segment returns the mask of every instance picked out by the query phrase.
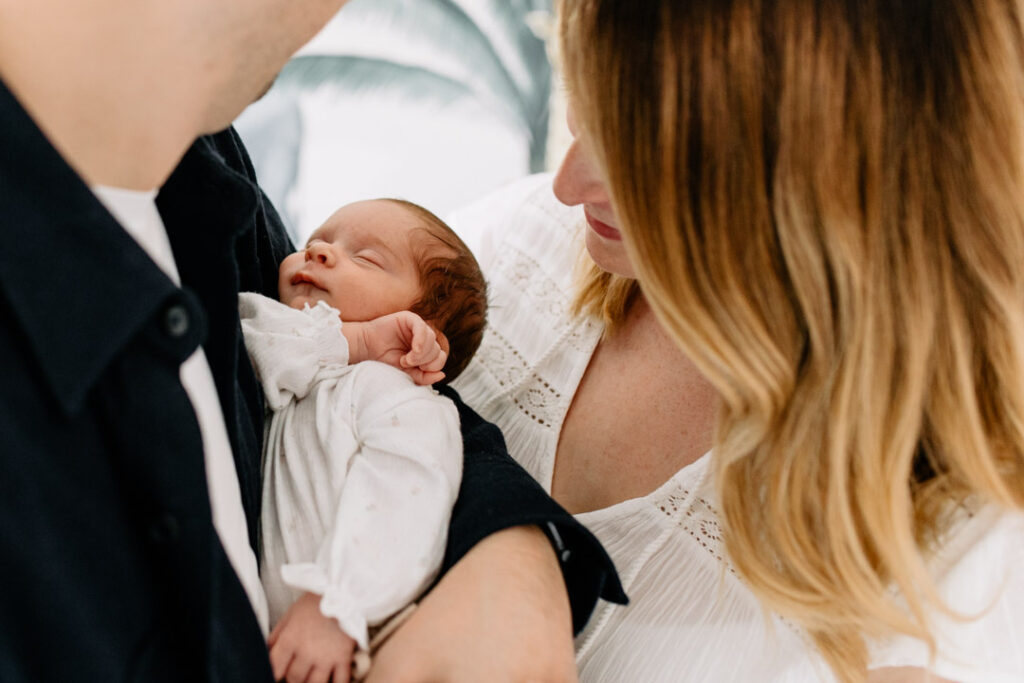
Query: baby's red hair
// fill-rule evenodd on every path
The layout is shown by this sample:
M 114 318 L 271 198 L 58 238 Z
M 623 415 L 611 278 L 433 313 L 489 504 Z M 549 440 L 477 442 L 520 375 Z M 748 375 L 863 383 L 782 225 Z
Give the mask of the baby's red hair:
M 448 225 L 429 210 L 405 200 L 387 199 L 405 208 L 422 220 L 428 238 L 421 241 L 416 251 L 422 291 L 421 298 L 409 309 L 432 324 L 446 336 L 450 346 L 448 359 L 443 369 L 445 376 L 441 383 L 447 383 L 455 379 L 465 368 L 480 345 L 486 322 L 487 296 L 484 276 L 472 252 Z

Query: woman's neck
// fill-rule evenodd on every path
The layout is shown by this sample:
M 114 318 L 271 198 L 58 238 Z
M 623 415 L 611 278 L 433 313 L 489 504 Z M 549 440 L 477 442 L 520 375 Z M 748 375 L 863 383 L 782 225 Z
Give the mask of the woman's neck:
M 640 296 L 630 308 L 622 325 L 598 344 L 573 399 L 560 434 L 552 485 L 552 495 L 571 511 L 578 512 L 602 508 L 627 499 L 646 495 L 710 449 L 717 403 L 713 388 L 663 329 L 646 301 Z

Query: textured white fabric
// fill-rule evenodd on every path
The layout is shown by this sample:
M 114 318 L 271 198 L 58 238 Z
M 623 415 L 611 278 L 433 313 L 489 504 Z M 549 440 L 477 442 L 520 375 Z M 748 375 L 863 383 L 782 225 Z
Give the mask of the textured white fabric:
M 631 601 L 627 608 L 602 603 L 576 643 L 581 681 L 707 682 L 746 681 L 810 682 L 834 679 L 799 627 L 765 612 L 732 567 L 722 543 L 708 453 L 648 495 L 578 516 L 602 541 L 615 562 Z M 582 213 L 560 205 L 551 193 L 551 176 L 534 176 L 489 197 L 451 217 L 450 223 L 477 254 L 490 286 L 489 326 L 477 356 L 454 384 L 466 402 L 502 429 L 512 455 L 550 491 L 556 446 L 563 419 L 602 332 L 600 322 L 569 317 L 573 266 L 582 244 Z M 969 625 L 943 618 L 939 661 L 932 668 L 937 673 L 959 681 L 1024 681 L 1024 531 L 1020 515 L 996 516 L 989 511 L 957 527 L 937 561 L 936 576 L 955 606 L 977 613 L 994 600 L 995 607 Z M 919 642 L 904 639 L 876 645 L 873 666 L 927 666 L 930 658 Z M 630 397 L 608 397 L 620 402 Z
M 322 302 L 301 312 L 257 294 L 240 294 L 240 312 L 246 345 L 273 413 L 264 439 L 261 567 L 273 625 L 304 591 L 321 594 L 320 611 L 338 621 L 344 631 L 367 649 L 367 626 L 378 624 L 416 598 L 437 574 L 446 544 L 448 522 L 461 480 L 462 447 L 457 410 L 451 402 L 428 387 L 418 386 L 402 371 L 373 361 L 347 365 L 348 352 L 337 311 Z
M 268 608 L 260 581 L 256 558 L 250 544 L 238 477 L 215 383 L 203 348 L 199 347 L 180 367 L 180 378 L 195 411 L 204 447 L 205 466 L 214 526 L 227 556 L 240 580 L 264 633 L 268 633 Z M 166 230 L 155 204 L 156 191 L 135 191 L 95 185 L 93 192 L 112 214 L 173 282 L 180 286 L 180 278 Z

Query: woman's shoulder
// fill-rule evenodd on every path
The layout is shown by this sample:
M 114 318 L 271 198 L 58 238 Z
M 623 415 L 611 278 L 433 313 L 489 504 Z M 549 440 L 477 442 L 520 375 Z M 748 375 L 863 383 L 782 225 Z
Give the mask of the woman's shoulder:
M 533 214 L 559 220 L 575 214 L 575 210 L 559 202 L 553 193 L 552 185 L 554 177 L 552 173 L 540 173 L 521 178 L 485 195 L 468 205 L 452 213 L 449 218 L 453 225 L 464 226 L 469 230 L 472 224 L 486 224 L 522 214 Z
M 970 513 L 960 512 L 940 539 L 935 553 L 929 565 L 941 600 L 950 613 L 935 608 L 931 615 L 931 626 L 936 639 L 937 655 L 933 665 L 926 644 L 905 636 L 875 644 L 871 667 L 896 666 L 916 666 L 930 668 L 940 676 L 961 681 L 1024 681 L 1024 645 L 1018 635 L 1024 632 L 1024 512 L 1004 510 L 993 505 L 983 505 Z
M 940 584 L 962 581 L 964 573 L 974 568 L 975 572 L 985 566 L 985 571 L 994 572 L 1010 569 L 1012 560 L 1024 558 L 1024 511 L 1008 510 L 992 504 L 983 504 L 970 509 L 961 509 L 956 512 L 947 530 L 939 539 L 932 564 L 933 569 Z M 1001 566 L 988 566 L 990 559 L 1002 560 Z
M 579 231 L 582 215 L 578 207 L 569 207 L 561 204 L 553 194 L 551 174 L 539 174 L 524 178 L 485 196 L 468 206 L 455 212 L 448 217 L 448 222 L 472 250 L 485 271 L 489 270 L 496 258 L 511 246 L 543 257 L 553 255 L 558 259 Z

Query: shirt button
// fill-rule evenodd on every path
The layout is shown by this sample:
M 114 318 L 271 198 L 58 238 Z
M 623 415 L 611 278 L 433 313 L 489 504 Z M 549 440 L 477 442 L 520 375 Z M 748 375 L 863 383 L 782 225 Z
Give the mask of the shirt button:
M 177 304 L 168 308 L 165 314 L 164 321 L 164 327 L 167 334 L 174 338 L 179 338 L 184 336 L 188 331 L 190 322 L 187 309 L 183 305 Z
M 178 539 L 180 534 L 180 526 L 177 519 L 172 514 L 165 514 L 160 516 L 149 525 L 149 537 L 156 544 L 161 545 L 172 543 Z

